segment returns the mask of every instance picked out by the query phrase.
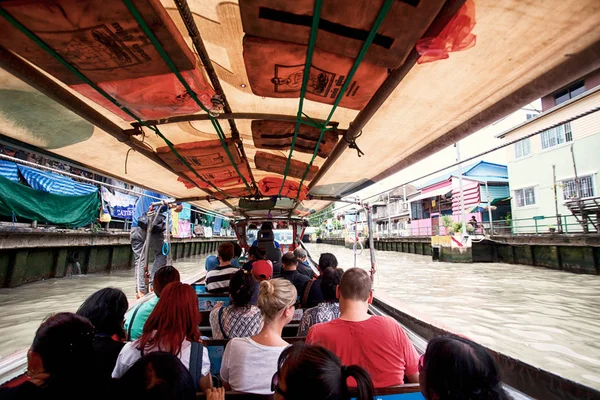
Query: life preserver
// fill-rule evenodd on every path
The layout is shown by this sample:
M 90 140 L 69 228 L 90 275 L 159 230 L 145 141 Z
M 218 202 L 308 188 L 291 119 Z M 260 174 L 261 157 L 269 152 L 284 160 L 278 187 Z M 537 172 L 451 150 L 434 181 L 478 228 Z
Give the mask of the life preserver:
M 276 121 L 254 120 L 251 124 L 252 133 L 254 145 L 258 148 L 274 150 L 288 150 L 291 146 L 292 141 L 296 126 L 295 122 Z M 294 151 L 313 154 L 320 135 L 320 129 L 310 126 L 302 124 L 299 128 Z M 338 141 L 338 135 L 343 135 L 345 130 L 325 131 L 317 155 L 324 158 L 328 157 Z
M 181 157 L 185 159 L 190 166 L 206 181 L 211 183 L 218 188 L 243 184 L 243 181 L 232 164 L 220 140 L 201 141 L 175 145 L 174 148 Z M 160 158 L 172 167 L 174 171 L 184 174 L 189 181 L 179 178 L 189 188 L 194 186 L 191 182 L 195 183 L 202 188 L 211 188 L 211 185 L 201 180 L 185 165 L 181 161 L 171 150 L 168 146 L 156 149 L 156 152 Z M 246 164 L 241 158 L 233 140 L 229 137 L 225 142 L 231 156 L 238 169 L 248 182 L 250 179 L 250 174 Z
M 403 63 L 415 44 L 423 35 L 443 6 L 445 0 L 429 0 L 425 1 L 394 1 L 365 57 L 367 62 L 394 69 Z M 325 51 L 356 59 L 368 34 L 385 0 L 352 0 L 351 4 L 346 0 L 329 0 L 324 2 L 321 11 L 321 21 L 316 39 L 316 47 Z M 239 5 L 244 33 L 254 36 L 307 45 L 309 40 L 314 8 L 314 0 L 243 0 Z
M 260 170 L 276 173 L 283 175 L 285 173 L 285 169 L 288 158 L 286 157 L 264 152 L 257 151 L 254 159 L 256 168 Z M 306 171 L 309 164 L 296 160 L 292 159 L 289 166 L 288 176 L 301 179 Z M 312 165 L 305 179 L 309 181 L 313 179 L 318 170 L 317 166 Z
M 258 188 L 263 196 L 277 196 L 282 185 L 283 179 L 278 177 L 266 177 L 258 182 Z M 299 187 L 299 183 L 293 180 L 287 179 L 281 192 L 281 196 L 291 198 L 297 198 Z M 308 195 L 308 190 L 304 184 L 298 198 L 299 202 L 305 200 Z
M 302 85 L 304 67 L 306 59 L 307 46 L 298 44 L 254 37 L 246 35 L 243 41 L 245 66 L 252 92 L 257 96 L 280 98 L 294 98 L 299 97 Z M 337 97 L 355 60 L 351 58 L 330 53 L 315 48 L 313 56 L 309 80 L 305 98 L 327 104 L 333 104 Z M 339 105 L 342 107 L 360 110 L 364 108 L 388 75 L 388 68 L 362 61 Z

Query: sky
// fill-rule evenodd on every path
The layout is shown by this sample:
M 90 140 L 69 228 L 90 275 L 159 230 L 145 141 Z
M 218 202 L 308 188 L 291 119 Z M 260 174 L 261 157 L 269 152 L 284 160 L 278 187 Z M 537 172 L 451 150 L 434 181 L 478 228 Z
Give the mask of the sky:
M 352 195 L 352 197 L 358 197 L 364 200 L 378 193 L 389 190 L 395 187 L 455 163 L 456 159 L 456 150 L 454 146 L 450 146 L 373 185 Z M 505 117 L 461 140 L 460 144 L 461 160 L 479 154 L 504 143 L 504 140 L 494 137 L 499 134 L 525 121 L 527 113 L 535 113 L 530 110 L 541 110 L 541 101 L 537 100 L 529 105 Z M 507 164 L 507 149 L 501 149 L 464 164 L 471 164 L 481 160 L 501 164 Z M 417 187 L 425 182 L 442 173 L 440 173 L 425 177 L 414 183 Z

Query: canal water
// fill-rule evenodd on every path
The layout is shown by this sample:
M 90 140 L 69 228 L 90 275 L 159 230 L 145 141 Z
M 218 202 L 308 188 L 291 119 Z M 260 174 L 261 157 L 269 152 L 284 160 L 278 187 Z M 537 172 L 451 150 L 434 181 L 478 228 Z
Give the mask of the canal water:
M 399 308 L 426 321 L 466 336 L 488 347 L 525 362 L 600 390 L 600 276 L 582 275 L 528 266 L 494 263 L 457 264 L 432 262 L 431 257 L 398 252 L 376 251 L 376 259 L 378 268 L 375 281 L 375 292 L 391 297 Z M 306 244 L 307 249 L 316 262 L 320 253 L 327 252 L 336 254 L 341 268 L 353 267 L 353 251 L 340 246 L 320 244 Z M 357 256 L 357 266 L 370 270 L 369 251 L 365 250 L 362 255 Z
M 600 276 L 578 275 L 546 269 L 517 265 L 486 263 L 463 264 L 433 263 L 429 257 L 404 253 L 377 251 L 376 293 L 382 293 L 392 298 L 401 309 L 420 318 L 469 337 L 489 347 L 515 358 L 600 390 Z M 121 288 L 133 302 L 135 291 L 133 271 L 122 271 L 108 275 L 76 276 L 69 278 L 47 280 L 12 289 L 0 289 L 0 358 L 28 347 L 39 324 L 50 313 L 61 311 L 75 311 L 85 298 L 98 289 L 109 286 Z M 353 252 L 343 247 L 320 244 L 307 244 L 307 248 L 316 262 L 320 253 L 331 252 L 337 256 L 341 267 L 348 268 L 353 266 Z M 175 262 L 184 279 L 204 269 L 204 256 L 196 256 Z M 357 266 L 368 269 L 370 265 L 368 250 L 357 257 Z

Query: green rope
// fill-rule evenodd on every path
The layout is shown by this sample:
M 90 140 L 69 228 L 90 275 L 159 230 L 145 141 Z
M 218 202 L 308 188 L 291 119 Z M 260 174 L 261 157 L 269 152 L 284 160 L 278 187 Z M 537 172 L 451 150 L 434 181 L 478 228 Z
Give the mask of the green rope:
M 392 5 L 394 0 L 386 0 L 382 7 L 372 28 L 346 79 L 327 118 L 323 124 L 317 144 L 310 162 L 307 166 L 300 183 L 296 200 L 299 198 L 304 180 L 308 174 L 313 163 L 317 156 L 322 139 L 326 130 L 325 127 L 329 122 L 342 99 L 352 79 L 377 33 Z
M 305 65 L 303 73 L 303 78 L 300 95 L 298 111 L 296 117 L 296 124 L 289 154 L 287 159 L 282 182 L 278 195 L 279 198 L 283 190 L 286 179 L 289 172 L 292 156 L 295 146 L 300 126 L 303 120 L 302 115 L 303 104 L 305 95 L 306 94 L 308 81 L 310 77 L 310 71 L 316 40 L 320 19 L 322 4 L 322 0 L 316 0 L 315 2 L 311 29 Z
M 121 105 L 117 100 L 93 82 L 67 61 L 59 54 L 36 35 L 23 25 L 5 10 L 0 6 L 0 15 L 44 50 L 58 61 L 81 80 L 87 84 L 116 106 L 138 122 L 142 124 L 153 131 L 162 139 L 181 162 L 202 181 L 211 186 L 220 193 L 224 193 L 210 182 L 202 178 L 180 154 L 176 150 L 171 142 L 160 132 L 158 128 L 146 124 L 125 106 Z
M 123 0 L 124 3 L 144 32 L 148 37 L 165 62 L 182 84 L 187 92 L 192 98 L 201 108 L 204 111 L 208 113 L 210 121 L 215 129 L 223 147 L 231 163 L 239 177 L 242 179 L 249 192 L 253 191 L 243 175 L 239 170 L 225 141 L 225 135 L 220 124 L 215 118 L 210 115 L 209 111 L 198 98 L 196 94 L 183 77 L 152 31 L 150 29 L 137 9 L 131 0 Z

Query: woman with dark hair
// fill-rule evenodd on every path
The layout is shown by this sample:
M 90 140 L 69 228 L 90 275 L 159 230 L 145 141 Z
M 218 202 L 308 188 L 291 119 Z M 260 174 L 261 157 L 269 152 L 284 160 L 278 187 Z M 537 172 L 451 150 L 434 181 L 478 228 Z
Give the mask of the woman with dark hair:
M 204 390 L 212 386 L 212 381 L 210 373 L 210 362 L 207 350 L 200 341 L 200 333 L 198 327 L 200 320 L 200 314 L 195 290 L 189 285 L 178 282 L 172 282 L 165 287 L 156 306 L 145 323 L 142 336 L 137 340 L 126 344 L 120 354 L 112 374 L 113 378 L 120 378 L 138 360 L 146 354 L 156 351 L 168 352 L 178 357 L 189 370 L 193 377 L 198 389 Z
M 126 295 L 120 289 L 112 288 L 104 288 L 89 296 L 79 308 L 76 314 L 88 318 L 95 328 L 95 333 L 93 345 L 94 349 L 96 366 L 101 378 L 110 379 L 112 371 L 115 366 L 117 358 L 124 345 L 125 335 L 123 324 L 125 314 L 128 308 L 128 301 Z
M 308 282 L 304 290 L 305 295 L 301 298 L 302 308 L 311 308 L 316 306 L 324 301 L 323 294 L 321 290 L 321 284 L 323 277 L 323 273 L 329 268 L 337 268 L 338 264 L 337 258 L 331 253 L 321 253 L 318 263 L 318 268 L 320 275 L 317 279 Z
M 229 283 L 231 304 L 225 308 L 220 303 L 212 310 L 209 317 L 211 326 L 213 339 L 225 339 L 254 336 L 261 330 L 263 323 L 260 309 L 250 303 L 256 289 L 256 283 L 251 273 L 240 268 L 232 277 Z
M 97 375 L 93 369 L 94 351 L 93 347 L 94 333 L 94 327 L 88 319 L 72 313 L 58 313 L 47 318 L 39 327 L 27 356 L 29 381 L 13 388 L 0 389 L 0 399 L 51 399 L 102 398 L 102 393 L 98 390 L 103 387 L 97 384 Z
M 167 352 L 152 352 L 139 359 L 123 376 L 119 381 L 117 393 L 120 395 L 120 398 L 129 400 L 133 398 L 138 398 L 146 400 L 176 400 L 193 400 L 196 396 L 196 389 L 192 376 L 188 370 L 177 357 Z
M 298 336 L 306 336 L 310 327 L 316 324 L 330 321 L 339 318 L 340 314 L 339 302 L 336 295 L 336 288 L 340 283 L 342 275 L 344 271 L 340 268 L 327 268 L 322 274 L 321 285 L 321 289 L 324 301 L 320 303 L 315 307 L 305 310 L 302 317 L 298 331 Z
M 272 389 L 275 393 L 275 399 L 296 400 L 310 399 L 315 400 L 347 400 L 351 399 L 347 382 L 348 378 L 353 378 L 357 383 L 355 399 L 360 400 L 372 400 L 374 396 L 373 384 L 367 371 L 358 365 L 343 366 L 339 358 L 329 350 L 321 346 L 300 344 L 296 344 L 284 350 L 280 356 L 278 363 L 278 368 L 272 380 Z
M 429 342 L 426 352 L 419 361 L 421 391 L 427 400 L 509 400 L 508 396 L 502 387 L 499 370 L 492 356 L 480 345 L 462 337 L 454 336 L 447 336 L 433 339 Z

